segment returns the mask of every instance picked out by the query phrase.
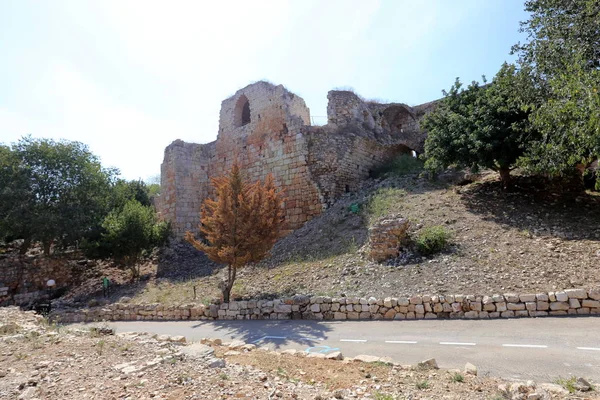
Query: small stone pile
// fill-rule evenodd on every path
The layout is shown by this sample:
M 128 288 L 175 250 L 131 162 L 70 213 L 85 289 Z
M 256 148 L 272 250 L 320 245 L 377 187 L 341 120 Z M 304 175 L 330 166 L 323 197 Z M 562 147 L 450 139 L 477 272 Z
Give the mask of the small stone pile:
M 523 294 L 507 293 L 488 296 L 474 295 L 418 295 L 407 297 L 378 299 L 374 298 L 343 298 L 295 296 L 290 299 L 235 301 L 229 303 L 205 305 L 197 304 L 170 306 L 159 304 L 148 304 L 144 305 L 117 303 L 106 306 L 87 309 L 63 309 L 55 311 L 53 317 L 63 322 L 88 322 L 105 320 L 196 320 L 301 319 L 326 320 L 391 319 L 397 320 L 412 319 L 476 319 L 578 315 L 600 314 L 600 287 L 589 289 L 569 289 L 556 292 Z
M 389 217 L 385 217 L 377 221 L 373 226 L 369 228 L 369 245 L 368 243 L 369 256 L 374 260 L 379 262 L 398 257 L 402 241 L 405 240 L 410 224 L 408 220 L 396 215 Z

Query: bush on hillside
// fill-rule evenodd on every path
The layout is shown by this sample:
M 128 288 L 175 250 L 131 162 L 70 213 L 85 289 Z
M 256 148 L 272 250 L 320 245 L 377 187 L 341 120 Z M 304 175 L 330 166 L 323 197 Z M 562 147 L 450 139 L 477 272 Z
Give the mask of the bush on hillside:
M 419 253 L 426 255 L 434 254 L 444 250 L 449 246 L 450 233 L 442 226 L 432 226 L 424 228 L 418 233 L 416 243 Z

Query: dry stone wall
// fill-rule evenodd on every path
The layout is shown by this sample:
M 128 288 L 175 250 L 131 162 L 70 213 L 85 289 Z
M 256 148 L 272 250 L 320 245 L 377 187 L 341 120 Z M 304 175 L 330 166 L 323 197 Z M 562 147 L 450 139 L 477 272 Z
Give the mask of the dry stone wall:
M 22 305 L 27 304 L 46 294 L 48 280 L 54 280 L 56 284 L 55 291 L 69 286 L 77 281 L 85 265 L 79 263 L 77 259 L 61 258 L 49 258 L 41 255 L 31 256 L 12 254 L 0 255 L 0 306 L 13 305 Z
M 224 175 L 236 161 L 249 180 L 263 180 L 269 173 L 273 174 L 276 183 L 287 199 L 284 204 L 287 230 L 293 230 L 320 213 L 344 193 L 358 189 L 362 181 L 368 178 L 371 170 L 400 152 L 410 151 L 412 144 L 420 150 L 424 139 L 417 122 L 417 114 L 407 105 L 374 105 L 366 103 L 353 93 L 342 91 L 331 91 L 328 96 L 329 124 L 322 127 L 310 127 L 310 113 L 303 100 L 280 85 L 276 86 L 266 82 L 258 82 L 242 89 L 222 103 L 217 141 L 203 145 L 176 141 L 167 147 L 161 170 L 162 193 L 155 203 L 162 218 L 171 222 L 176 235 L 181 236 L 188 230 L 197 231 L 201 202 L 214 194 L 210 183 L 211 178 Z M 390 122 L 386 119 L 398 109 L 403 110 L 407 122 L 400 129 L 396 119 Z
M 374 260 L 379 262 L 394 258 L 399 256 L 402 241 L 406 239 L 407 233 L 411 223 L 398 215 L 393 215 L 388 217 L 384 217 L 380 219 L 369 228 L 367 248 L 370 257 Z
M 273 300 L 259 300 L 237 301 L 216 305 L 191 304 L 178 306 L 167 306 L 160 304 L 150 304 L 144 305 L 117 303 L 102 307 L 80 310 L 58 310 L 52 315 L 63 323 L 80 322 L 131 320 L 227 320 L 272 319 L 351 320 L 370 320 L 459 319 L 481 319 L 578 315 L 600 315 L 600 286 L 588 290 L 580 288 L 546 293 L 477 295 L 438 295 L 434 296 L 420 295 L 406 297 L 378 299 L 374 298 L 341 298 L 296 296 L 292 298 Z

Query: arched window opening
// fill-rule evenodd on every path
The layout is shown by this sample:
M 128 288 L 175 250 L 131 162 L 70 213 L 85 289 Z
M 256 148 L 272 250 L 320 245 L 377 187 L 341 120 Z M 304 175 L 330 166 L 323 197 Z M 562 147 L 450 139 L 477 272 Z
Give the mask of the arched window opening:
M 242 125 L 246 125 L 246 124 L 250 123 L 250 110 L 249 103 L 247 100 L 244 104 L 242 111 L 241 122 Z
M 245 95 L 241 95 L 236 104 L 234 111 L 234 124 L 237 128 L 245 125 L 251 122 L 251 118 L 249 101 Z

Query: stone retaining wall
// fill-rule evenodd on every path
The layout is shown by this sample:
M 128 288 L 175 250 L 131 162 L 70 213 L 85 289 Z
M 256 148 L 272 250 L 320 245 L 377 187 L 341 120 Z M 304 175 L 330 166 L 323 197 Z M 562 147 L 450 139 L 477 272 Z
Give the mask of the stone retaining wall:
M 408 297 L 378 299 L 372 298 L 341 298 L 296 296 L 292 298 L 273 300 L 260 300 L 238 301 L 216 305 L 193 304 L 177 306 L 167 306 L 159 304 L 142 305 L 118 303 L 102 307 L 79 310 L 56 310 L 52 316 L 63 322 L 82 322 L 128 320 L 196 320 L 295 319 L 332 320 L 369 320 L 386 319 L 390 320 L 419 319 L 476 319 L 555 316 L 566 315 L 600 315 L 600 286 L 589 290 L 583 289 L 569 289 L 557 292 L 520 294 L 507 293 L 488 296 L 461 295 L 425 296 L 419 295 Z
M 46 294 L 47 282 L 51 279 L 55 281 L 55 289 L 58 290 L 69 286 L 77 282 L 81 273 L 88 264 L 89 260 L 79 260 L 78 254 L 70 253 L 59 258 L 47 257 L 40 255 L 32 255 L 6 254 L 0 255 L 0 306 L 13 305 L 23 305 L 29 303 Z

